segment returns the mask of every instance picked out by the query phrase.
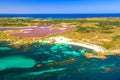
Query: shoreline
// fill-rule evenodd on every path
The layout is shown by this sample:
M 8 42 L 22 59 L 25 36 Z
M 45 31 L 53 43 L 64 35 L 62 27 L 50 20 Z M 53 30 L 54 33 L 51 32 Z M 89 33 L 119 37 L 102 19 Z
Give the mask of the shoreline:
M 106 53 L 107 51 L 104 47 L 96 45 L 88 43 L 87 42 L 87 46 L 85 42 L 83 43 L 74 42 L 73 40 L 62 36 L 58 36 L 56 37 L 51 37 L 47 40 L 45 41 L 43 40 L 42 42 L 42 40 L 38 42 L 54 43 L 63 44 L 68 44 L 78 46 L 87 48 L 95 51 L 95 52 L 96 53 L 92 54 L 86 52 L 84 55 L 86 58 L 93 58 L 106 59 L 107 58 Z M 92 46 L 94 45 L 94 47 Z M 97 47 L 97 48 L 96 49 L 96 47 Z
M 48 38 L 50 39 L 45 41 L 45 42 L 49 43 L 53 43 L 64 44 L 68 44 L 78 46 L 87 48 L 95 51 L 95 54 L 86 53 L 83 55 L 87 58 L 93 58 L 106 59 L 107 58 L 106 53 L 108 52 L 104 47 L 93 44 L 82 42 L 75 42 L 71 39 L 61 36 L 56 36 L 58 37 L 54 37 Z M 42 42 L 43 42 L 43 41 L 39 41 Z
M 83 55 L 87 58 L 93 58 L 106 59 L 107 57 L 107 55 L 118 55 L 114 53 L 110 53 L 113 51 L 106 50 L 104 47 L 93 44 L 82 42 L 75 42 L 71 39 L 61 36 L 56 36 L 58 37 L 50 37 L 49 39 L 45 40 L 39 40 L 31 42 L 30 44 L 36 42 L 42 42 L 51 43 L 55 44 L 53 43 L 64 44 L 68 44 L 78 46 L 87 48 L 95 51 L 95 53 L 94 54 L 86 53 Z M 19 43 L 13 44 L 10 45 L 15 45 L 13 46 L 21 44 L 21 42 L 17 42 Z M 25 43 L 28 44 L 30 43 Z M 17 48 L 19 48 L 18 46 Z
M 74 45 L 83 47 L 94 50 L 95 52 L 100 53 L 104 53 L 108 51 L 104 48 L 104 47 L 93 44 L 87 43 L 81 41 L 79 42 L 75 42 L 71 39 L 61 36 L 57 36 L 59 37 L 52 37 L 49 39 L 54 39 L 55 41 L 55 43 L 62 43 Z M 49 41 L 48 40 L 48 42 L 49 42 Z

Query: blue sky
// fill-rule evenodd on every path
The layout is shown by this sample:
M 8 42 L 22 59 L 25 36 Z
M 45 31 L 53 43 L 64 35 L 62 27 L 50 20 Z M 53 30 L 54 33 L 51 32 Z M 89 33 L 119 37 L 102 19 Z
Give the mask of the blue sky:
M 50 13 L 120 13 L 120 0 L 0 0 L 0 13 L 24 13 L 22 14 L 27 13 L 47 13 L 45 14 Z

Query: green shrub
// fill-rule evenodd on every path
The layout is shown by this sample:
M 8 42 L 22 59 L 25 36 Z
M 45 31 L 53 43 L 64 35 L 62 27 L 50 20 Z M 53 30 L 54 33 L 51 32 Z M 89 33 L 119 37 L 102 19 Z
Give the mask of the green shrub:
M 115 35 L 117 36 L 113 36 L 112 39 L 113 41 L 120 40 L 120 35 Z
M 112 31 L 108 30 L 103 30 L 100 32 L 108 34 L 114 33 Z

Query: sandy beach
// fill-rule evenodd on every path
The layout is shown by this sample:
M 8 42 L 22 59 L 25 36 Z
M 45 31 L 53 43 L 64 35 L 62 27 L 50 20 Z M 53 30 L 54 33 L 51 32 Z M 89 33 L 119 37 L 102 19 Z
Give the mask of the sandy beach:
M 95 52 L 100 53 L 104 53 L 108 51 L 104 48 L 104 47 L 93 44 L 88 43 L 80 41 L 81 42 L 75 42 L 71 39 L 61 36 L 56 36 L 58 37 L 52 37 L 47 41 L 45 41 L 51 43 L 52 40 L 55 40 L 55 43 L 59 43 L 66 44 L 74 45 L 83 47 L 94 50 Z

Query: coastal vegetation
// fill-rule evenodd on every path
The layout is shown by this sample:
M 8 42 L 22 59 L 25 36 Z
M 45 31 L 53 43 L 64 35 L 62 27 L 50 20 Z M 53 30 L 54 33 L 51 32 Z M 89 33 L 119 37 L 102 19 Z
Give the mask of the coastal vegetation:
M 19 45 L 27 44 L 31 44 L 31 43 L 40 41 L 41 40 L 45 40 L 52 36 L 62 36 L 73 39 L 75 41 L 82 41 L 86 42 L 91 43 L 105 47 L 108 50 L 113 50 L 120 49 L 120 32 L 119 34 L 120 26 L 120 18 L 93 18 L 69 19 L 39 19 L 21 18 L 0 18 L 0 28 L 9 28 L 13 27 L 16 28 L 20 27 L 23 28 L 35 26 L 41 26 L 39 27 L 46 26 L 52 26 L 54 28 L 61 28 L 68 27 L 73 28 L 73 30 L 61 33 L 58 33 L 46 36 L 47 37 L 27 37 L 11 36 L 11 34 L 21 32 L 21 30 L 10 30 L 0 31 L 0 40 L 2 41 L 7 40 L 5 41 L 10 41 L 13 46 L 19 47 Z

